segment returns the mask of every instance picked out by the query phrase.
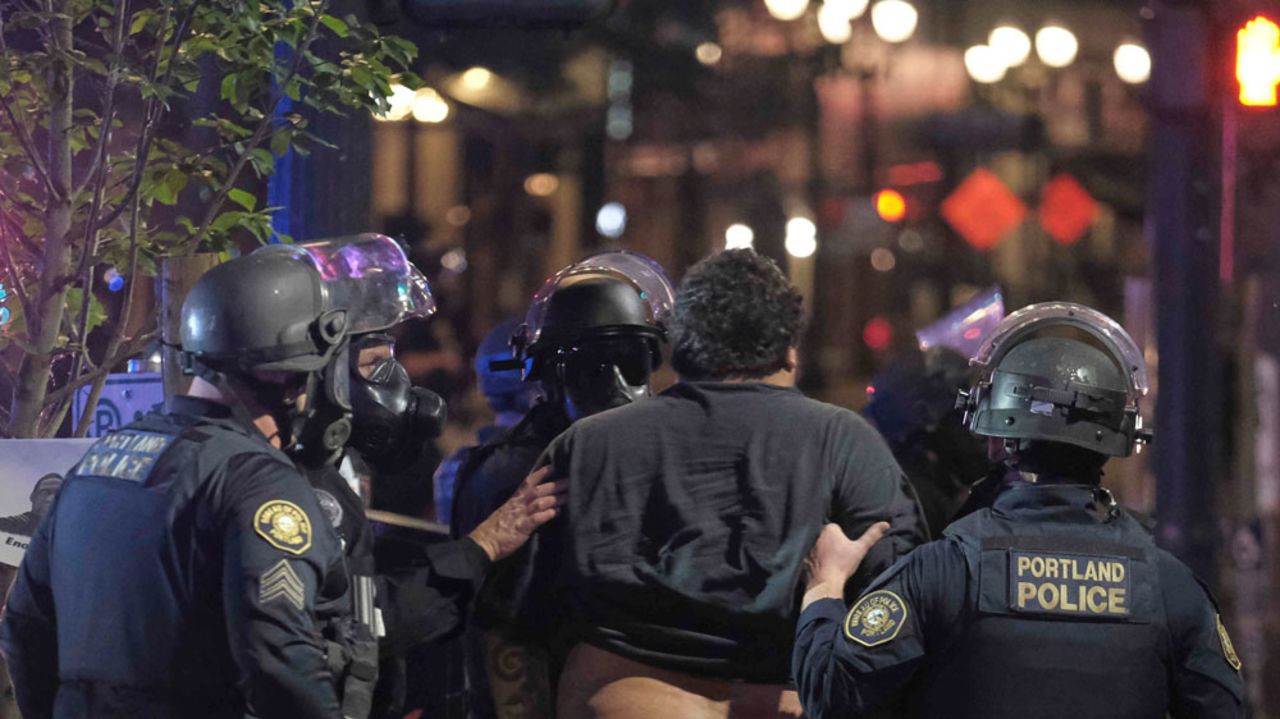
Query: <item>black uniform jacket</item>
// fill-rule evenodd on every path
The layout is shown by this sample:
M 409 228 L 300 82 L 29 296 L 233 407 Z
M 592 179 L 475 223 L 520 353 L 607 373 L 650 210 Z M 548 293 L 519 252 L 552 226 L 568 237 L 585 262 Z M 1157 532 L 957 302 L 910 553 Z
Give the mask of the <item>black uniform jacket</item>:
M 928 536 L 915 501 L 899 468 L 881 437 L 855 413 L 807 398 L 797 390 L 761 383 L 681 382 L 656 397 L 579 420 L 548 447 L 547 459 L 570 483 L 568 512 L 545 528 L 531 557 L 533 584 L 512 599 L 514 616 L 527 628 L 550 627 L 563 614 L 570 640 L 588 642 L 630 659 L 678 671 L 765 683 L 786 682 L 803 560 L 825 523 L 834 520 L 855 536 L 877 520 L 892 521 L 892 534 L 875 549 L 859 588 Z
M 221 717 L 241 719 L 248 710 L 262 719 L 336 719 L 341 716 L 319 626 L 349 607 L 340 546 L 308 483 L 291 462 L 253 427 L 240 426 L 223 406 L 181 396 L 171 401 L 167 414 L 153 413 L 96 443 L 69 474 L 54 507 L 33 536 L 9 599 L 0 635 L 24 718 L 103 717 Z
M 880 577 L 850 609 L 838 600 L 818 600 L 803 612 L 797 630 L 793 665 L 806 716 L 816 719 L 860 716 L 885 705 L 901 704 L 901 716 L 936 718 L 1043 719 L 1137 719 L 1242 717 L 1244 688 L 1238 659 L 1211 597 L 1186 566 L 1155 545 L 1149 532 L 1124 510 L 1097 507 L 1094 485 L 1034 484 L 1018 481 L 998 495 L 993 506 L 963 517 L 946 530 L 945 538 L 919 548 Z

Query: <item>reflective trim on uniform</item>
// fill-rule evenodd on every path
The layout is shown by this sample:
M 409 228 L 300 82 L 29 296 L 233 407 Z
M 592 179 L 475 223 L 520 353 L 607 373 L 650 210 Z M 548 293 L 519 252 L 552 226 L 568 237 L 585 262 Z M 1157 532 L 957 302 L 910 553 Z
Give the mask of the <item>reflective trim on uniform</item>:
M 1240 672 L 1242 667 L 1242 663 L 1235 650 L 1226 628 L 1221 619 L 1220 614 L 1215 614 L 1216 627 L 1223 655 L 1227 662 L 1236 672 Z

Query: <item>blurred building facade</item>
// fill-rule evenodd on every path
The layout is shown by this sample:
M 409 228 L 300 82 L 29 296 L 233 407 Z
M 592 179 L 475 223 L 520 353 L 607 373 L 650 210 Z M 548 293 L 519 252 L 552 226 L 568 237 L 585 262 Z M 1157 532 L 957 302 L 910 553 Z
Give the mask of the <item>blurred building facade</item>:
M 620 247 L 652 255 L 678 278 L 691 263 L 725 246 L 752 246 L 784 263 L 807 295 L 810 323 L 802 353 L 803 385 L 821 398 L 858 409 L 868 377 L 914 342 L 913 332 L 984 288 L 999 285 L 1010 308 L 1054 299 L 1087 303 L 1121 320 L 1145 349 L 1153 378 L 1160 368 L 1161 238 L 1150 218 L 1161 198 L 1147 171 L 1161 151 L 1154 126 L 1179 122 L 1145 80 L 1163 61 L 1151 38 L 1166 5 L 1091 1 L 919 0 L 909 24 L 897 0 L 688 0 L 678 3 L 625 1 L 608 21 L 571 33 L 494 29 L 442 32 L 403 28 L 422 47 L 424 90 L 403 90 L 390 116 L 371 124 L 370 212 L 374 226 L 405 238 L 441 296 L 443 317 L 421 343 L 422 371 L 453 387 L 465 382 L 465 358 L 492 324 L 520 311 L 544 276 L 591 250 Z M 1201 239 L 1223 281 L 1205 301 L 1210 323 L 1200 390 L 1217 401 L 1191 410 L 1200 446 L 1180 448 L 1198 458 L 1207 505 L 1181 509 L 1200 514 L 1193 536 L 1163 539 L 1202 549 L 1248 672 L 1257 679 L 1280 667 L 1280 662 L 1280 371 L 1280 264 L 1274 228 L 1280 225 L 1280 135 L 1275 115 L 1243 114 L 1210 91 L 1191 115 L 1206 161 L 1192 191 L 1206 199 L 1213 231 Z M 1109 466 L 1108 482 L 1129 506 L 1161 514 L 1152 455 Z M 1209 50 L 1222 53 L 1242 3 L 1191 4 L 1217 38 Z M 1254 681 L 1252 701 L 1260 716 L 1280 716 L 1280 689 Z M 1157 417 L 1158 383 L 1147 403 L 1147 417 Z M 469 402 L 454 398 L 463 420 L 473 419 Z M 1235 146 L 1222 145 L 1230 123 L 1236 123 Z

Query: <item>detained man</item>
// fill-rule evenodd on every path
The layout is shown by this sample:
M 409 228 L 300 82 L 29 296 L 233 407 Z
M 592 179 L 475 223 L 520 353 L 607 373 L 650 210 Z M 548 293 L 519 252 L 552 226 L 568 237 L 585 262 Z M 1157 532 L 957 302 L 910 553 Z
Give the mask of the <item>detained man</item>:
M 551 444 L 544 458 L 571 485 L 567 517 L 547 526 L 552 531 L 535 560 L 546 591 L 528 592 L 524 601 L 561 602 L 565 619 L 560 635 L 567 654 L 558 692 L 558 715 L 564 719 L 587 717 L 795 717 L 802 711 L 789 680 L 789 658 L 805 555 L 826 522 L 834 522 L 855 537 L 880 520 L 893 523 L 889 539 L 876 545 L 849 589 L 855 595 L 878 573 L 927 537 L 916 500 L 882 438 L 854 412 L 804 397 L 794 386 L 802 315 L 802 298 L 775 263 L 751 250 L 723 252 L 692 267 L 677 295 L 672 322 L 672 362 L 680 381 L 657 397 L 580 420 Z

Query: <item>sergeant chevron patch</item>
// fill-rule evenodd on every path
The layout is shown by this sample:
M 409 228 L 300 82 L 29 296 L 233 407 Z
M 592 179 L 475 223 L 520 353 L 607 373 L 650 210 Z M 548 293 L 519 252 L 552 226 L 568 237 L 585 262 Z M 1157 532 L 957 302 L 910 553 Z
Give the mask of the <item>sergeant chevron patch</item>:
M 261 574 L 259 580 L 259 603 L 263 605 L 281 599 L 289 603 L 299 610 L 303 609 L 305 605 L 305 585 L 287 559 L 282 559 Z

